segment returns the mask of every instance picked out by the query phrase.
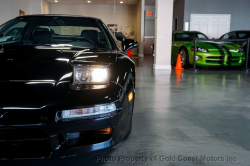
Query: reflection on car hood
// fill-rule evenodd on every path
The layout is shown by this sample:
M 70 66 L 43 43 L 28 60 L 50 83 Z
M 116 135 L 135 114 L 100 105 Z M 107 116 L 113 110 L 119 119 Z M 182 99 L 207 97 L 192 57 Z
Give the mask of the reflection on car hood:
M 0 106 L 0 113 L 6 109 L 38 110 L 42 108 L 43 109 L 50 107 L 63 105 L 68 107 L 87 104 L 92 104 L 94 101 L 98 103 L 109 98 L 105 98 L 107 95 L 105 89 L 97 93 L 92 93 L 92 91 L 75 91 L 71 90 L 69 82 L 71 78 L 73 70 L 71 63 L 72 61 L 83 62 L 95 62 L 112 63 L 116 62 L 116 50 L 95 49 L 95 50 L 88 49 L 64 48 L 39 47 L 29 46 L 17 46 L 5 45 L 4 47 L 0 46 L 0 91 L 2 96 L 5 96 L 1 99 Z
M 0 37 L 0 42 L 3 42 L 12 37 L 10 36 L 3 36 L 5 37 Z
M 112 63 L 116 61 L 116 50 L 96 49 L 70 48 L 71 47 L 60 47 L 56 48 L 45 46 L 20 46 L 6 45 L 4 46 L 0 46 L 0 72 L 1 76 L 0 81 L 7 81 L 12 80 L 17 81 L 34 80 L 53 81 L 57 81 L 65 77 L 70 76 L 70 72 L 72 72 L 72 67 L 71 62 L 97 62 Z
M 203 41 L 199 41 L 198 43 L 197 41 L 197 47 L 200 47 L 211 50 L 217 50 L 218 47 L 222 47 L 222 48 L 224 47 L 229 48 L 227 49 L 234 51 L 232 50 L 236 50 L 241 46 L 235 43 L 229 42 L 213 42 L 211 41 L 207 42 Z

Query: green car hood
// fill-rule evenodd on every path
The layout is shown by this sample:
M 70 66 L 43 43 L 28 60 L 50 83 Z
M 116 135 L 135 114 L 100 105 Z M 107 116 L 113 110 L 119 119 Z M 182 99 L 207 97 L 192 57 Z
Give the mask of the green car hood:
M 218 50 L 218 47 L 222 47 L 221 48 L 225 47 L 231 51 L 237 51 L 238 48 L 241 47 L 240 45 L 235 43 L 229 42 L 208 42 L 198 41 L 197 43 L 197 47 L 200 47 L 211 51 L 216 50 Z

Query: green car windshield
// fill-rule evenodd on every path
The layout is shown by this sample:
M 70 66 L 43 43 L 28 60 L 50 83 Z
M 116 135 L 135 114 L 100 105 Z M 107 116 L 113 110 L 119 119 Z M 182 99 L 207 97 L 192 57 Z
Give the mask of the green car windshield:
M 195 39 L 193 38 L 204 39 L 208 39 L 206 36 L 200 33 L 192 33 L 186 32 L 188 33 L 176 33 L 175 36 L 175 41 L 191 41 Z

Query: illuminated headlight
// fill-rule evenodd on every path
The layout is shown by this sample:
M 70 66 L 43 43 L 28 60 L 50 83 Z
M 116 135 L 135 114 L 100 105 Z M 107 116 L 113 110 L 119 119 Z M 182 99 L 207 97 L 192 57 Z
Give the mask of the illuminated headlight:
M 116 110 L 116 105 L 114 103 L 110 103 L 110 104 L 97 105 L 92 107 L 88 107 L 79 109 L 65 110 L 62 111 L 57 113 L 57 119 L 65 120 L 66 119 L 77 119 L 86 118 L 86 117 L 102 115 L 110 113 L 114 113 Z
M 74 83 L 77 84 L 106 84 L 108 83 L 110 74 L 109 73 L 109 67 L 105 66 L 87 65 L 76 65 L 78 66 L 74 66 Z

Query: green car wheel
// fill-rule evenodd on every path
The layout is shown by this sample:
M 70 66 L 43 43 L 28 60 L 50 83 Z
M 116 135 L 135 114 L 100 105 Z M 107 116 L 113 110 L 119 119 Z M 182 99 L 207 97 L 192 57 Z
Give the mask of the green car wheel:
M 186 48 L 181 48 L 180 52 L 181 56 L 181 60 L 183 68 L 184 67 L 189 67 L 190 66 L 189 61 L 189 56 L 187 51 Z

